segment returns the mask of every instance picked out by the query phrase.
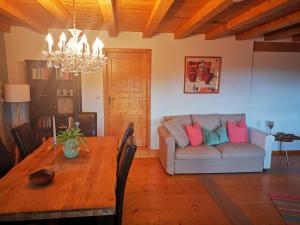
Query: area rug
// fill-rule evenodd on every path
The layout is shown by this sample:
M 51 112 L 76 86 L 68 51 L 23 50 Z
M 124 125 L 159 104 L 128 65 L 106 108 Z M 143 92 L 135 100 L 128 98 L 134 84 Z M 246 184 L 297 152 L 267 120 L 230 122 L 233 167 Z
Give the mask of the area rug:
M 272 200 L 274 204 L 277 208 L 282 216 L 284 220 L 287 225 L 300 225 L 300 196 L 293 195 L 289 195 L 277 194 L 272 193 L 269 195 Z

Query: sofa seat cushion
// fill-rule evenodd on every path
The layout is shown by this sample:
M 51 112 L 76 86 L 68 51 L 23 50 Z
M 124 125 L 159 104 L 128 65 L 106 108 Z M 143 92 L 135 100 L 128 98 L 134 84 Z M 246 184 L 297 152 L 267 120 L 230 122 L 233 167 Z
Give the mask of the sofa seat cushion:
M 211 146 L 199 145 L 201 146 L 189 146 L 185 148 L 181 148 L 177 147 L 175 151 L 175 158 L 178 159 L 221 159 L 221 154 L 215 147 Z
M 222 156 L 222 158 L 260 158 L 264 157 L 265 153 L 265 151 L 261 148 L 253 144 L 249 143 L 225 143 L 223 144 L 217 145 L 216 148 L 221 152 Z

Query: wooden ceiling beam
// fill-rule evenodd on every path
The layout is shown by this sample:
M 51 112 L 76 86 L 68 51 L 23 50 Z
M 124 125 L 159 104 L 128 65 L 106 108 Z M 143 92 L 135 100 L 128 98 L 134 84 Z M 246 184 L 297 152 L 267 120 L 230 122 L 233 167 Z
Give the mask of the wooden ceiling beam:
M 293 35 L 292 40 L 296 42 L 299 41 L 300 41 L 300 34 L 296 35 Z
M 264 40 L 267 41 L 275 40 L 283 38 L 288 38 L 294 35 L 299 34 L 300 34 L 300 25 L 295 26 L 286 28 L 276 31 L 269 33 L 264 35 Z
M 253 50 L 255 51 L 270 52 L 300 52 L 300 43 L 282 42 L 254 42 Z
M 207 4 L 202 7 L 198 12 L 196 12 L 194 16 L 193 16 L 184 24 L 177 30 L 176 30 L 174 34 L 174 38 L 177 39 L 184 38 L 191 34 L 192 32 L 200 26 L 204 24 L 217 15 L 226 9 L 234 3 L 234 1 L 232 0 L 209 0 Z
M 258 37 L 266 33 L 278 30 L 283 28 L 289 26 L 296 24 L 300 22 L 300 11 L 298 11 L 293 13 L 292 13 L 287 16 L 276 19 L 270 22 L 265 23 L 261 25 L 255 27 L 246 31 L 240 33 L 236 35 L 236 40 L 244 40 Z
M 291 1 L 289 0 L 278 0 L 274 1 L 266 0 L 260 4 L 241 14 L 233 18 L 227 22 L 218 26 L 217 26 L 205 34 L 205 39 L 207 40 L 211 40 L 224 37 L 228 35 L 233 31 L 241 28 L 244 26 L 260 20 L 264 17 L 265 17 L 279 11 L 280 10 L 286 7 L 296 3 L 300 1 L 298 0 Z
M 153 36 L 157 28 L 161 21 L 164 17 L 172 5 L 174 1 L 175 0 L 156 0 L 155 4 L 150 17 L 143 32 L 143 38 L 149 38 Z
M 9 33 L 11 31 L 10 27 L 11 26 L 7 24 L 2 22 L 1 20 L 0 22 L 0 31 L 7 32 Z
M 57 19 L 62 22 L 66 22 L 67 21 L 71 18 L 71 14 L 69 12 L 64 6 L 61 2 L 60 0 L 37 0 L 38 3 L 44 8 L 53 16 Z
M 114 0 L 98 0 L 98 4 L 101 10 L 105 24 L 106 25 L 110 36 L 112 37 L 116 37 L 118 34 L 116 15 L 117 14 Z
M 10 3 L 9 2 L 8 0 L 1 0 L 0 3 L 0 14 L 2 14 L 11 19 L 14 20 L 18 21 L 20 24 L 24 25 L 33 30 L 39 33 L 47 33 L 47 28 L 38 22 L 34 19 L 29 16 L 25 15 L 21 10 Z

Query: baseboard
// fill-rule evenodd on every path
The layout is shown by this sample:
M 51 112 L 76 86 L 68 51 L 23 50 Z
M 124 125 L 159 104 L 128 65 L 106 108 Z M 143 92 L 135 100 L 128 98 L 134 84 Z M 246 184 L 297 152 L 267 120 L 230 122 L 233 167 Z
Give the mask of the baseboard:
M 159 149 L 150 149 L 143 147 L 138 147 L 137 152 L 136 150 L 135 158 L 154 158 L 158 157 L 158 152 L 157 150 Z
M 287 153 L 288 151 L 288 155 L 300 155 L 300 150 L 288 150 Z M 274 151 L 272 151 L 272 155 L 280 155 L 280 151 L 278 150 Z M 282 149 L 281 154 L 284 155 L 285 153 L 284 149 L 283 151 Z

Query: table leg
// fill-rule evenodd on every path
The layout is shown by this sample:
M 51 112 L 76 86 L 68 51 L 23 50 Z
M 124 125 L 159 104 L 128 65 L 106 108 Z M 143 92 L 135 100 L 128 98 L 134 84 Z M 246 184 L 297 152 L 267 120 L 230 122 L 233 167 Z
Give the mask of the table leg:
M 281 160 L 282 150 L 282 143 L 283 142 L 279 141 L 279 152 L 280 158 Z
M 284 146 L 285 148 L 284 147 L 286 160 L 287 165 L 289 165 L 288 153 L 287 152 L 287 145 Z

